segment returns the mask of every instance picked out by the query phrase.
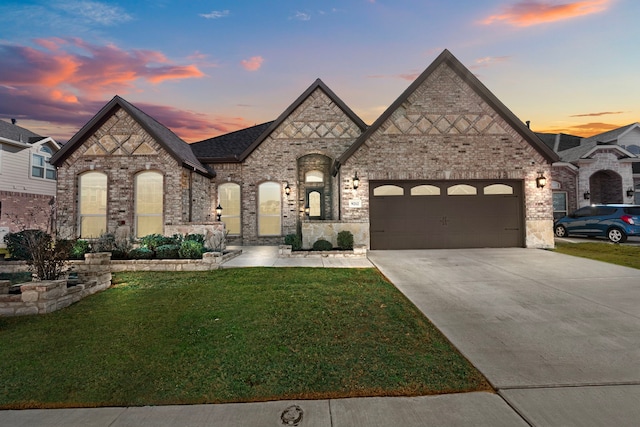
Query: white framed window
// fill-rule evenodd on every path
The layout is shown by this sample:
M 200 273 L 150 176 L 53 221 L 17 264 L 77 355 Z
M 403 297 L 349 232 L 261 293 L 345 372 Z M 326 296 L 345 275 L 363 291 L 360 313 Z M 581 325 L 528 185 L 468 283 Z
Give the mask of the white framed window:
M 222 215 L 222 221 L 224 222 L 229 235 L 241 235 L 241 194 L 240 185 L 235 183 L 226 183 L 218 186 L 218 199 L 219 205 L 223 208 Z
M 404 188 L 396 185 L 382 185 L 373 189 L 373 196 L 404 196 Z
M 514 191 L 513 192 L 513 187 L 505 184 L 493 184 L 484 187 L 483 191 L 485 195 L 512 195 Z
M 305 173 L 305 182 L 308 183 L 323 183 L 324 181 L 324 175 L 322 171 L 317 170 L 313 170 Z
M 441 194 L 441 190 L 439 187 L 431 185 L 419 185 L 411 188 L 411 196 L 437 196 Z
M 79 238 L 96 238 L 106 232 L 107 218 L 107 175 L 101 172 L 88 172 L 79 176 L 79 198 L 78 202 L 79 208 Z
M 52 155 L 52 151 L 49 147 L 45 146 L 41 146 L 38 151 L 38 153 L 32 153 L 31 162 L 31 177 L 36 178 L 43 179 L 56 180 L 56 170 L 49 162 Z
M 281 229 L 281 188 L 279 183 L 273 182 L 264 182 L 258 186 L 258 236 L 277 236 L 282 234 Z
M 153 171 L 139 172 L 135 177 L 135 223 L 136 237 L 140 238 L 152 234 L 163 234 L 163 174 Z
M 447 194 L 455 196 L 461 195 L 459 196 L 472 195 L 477 195 L 477 188 L 469 185 L 463 184 L 457 184 L 459 185 L 454 185 L 447 188 Z
M 553 191 L 553 213 L 554 219 L 558 219 L 568 214 L 567 201 L 567 192 L 557 191 Z

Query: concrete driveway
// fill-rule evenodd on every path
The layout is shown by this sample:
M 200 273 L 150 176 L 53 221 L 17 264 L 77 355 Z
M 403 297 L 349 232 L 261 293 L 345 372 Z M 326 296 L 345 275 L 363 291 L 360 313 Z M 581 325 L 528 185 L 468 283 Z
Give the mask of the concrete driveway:
M 613 419 L 618 426 L 640 419 L 640 328 L 640 271 L 542 250 L 526 249 L 469 249 L 465 250 L 370 251 L 369 258 L 470 360 L 518 412 L 534 425 L 606 425 Z

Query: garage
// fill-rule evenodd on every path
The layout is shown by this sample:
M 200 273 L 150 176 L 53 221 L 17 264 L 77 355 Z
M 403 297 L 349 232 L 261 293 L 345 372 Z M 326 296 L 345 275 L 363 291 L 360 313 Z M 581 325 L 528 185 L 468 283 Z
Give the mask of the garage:
M 492 181 L 485 180 L 463 181 L 394 181 L 370 181 L 370 227 L 371 249 L 424 249 L 447 248 L 512 247 L 524 247 L 523 184 L 519 180 Z

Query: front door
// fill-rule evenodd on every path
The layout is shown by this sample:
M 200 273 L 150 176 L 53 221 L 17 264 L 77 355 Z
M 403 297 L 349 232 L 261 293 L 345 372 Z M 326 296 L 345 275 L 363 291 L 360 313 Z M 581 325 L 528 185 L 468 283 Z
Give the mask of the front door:
M 322 188 L 308 188 L 306 191 L 306 205 L 309 209 L 309 213 L 308 218 L 312 220 L 320 220 L 324 219 L 323 204 L 324 192 Z

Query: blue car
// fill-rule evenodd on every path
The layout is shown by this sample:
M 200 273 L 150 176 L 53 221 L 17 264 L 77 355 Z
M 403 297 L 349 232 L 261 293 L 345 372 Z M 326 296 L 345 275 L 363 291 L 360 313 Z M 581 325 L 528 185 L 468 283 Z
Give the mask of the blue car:
M 593 205 L 581 208 L 571 214 L 557 220 L 554 225 L 554 232 L 557 237 L 566 237 L 570 235 L 603 236 L 615 243 L 621 243 L 626 241 L 628 236 L 640 236 L 640 205 L 609 204 L 607 205 Z

